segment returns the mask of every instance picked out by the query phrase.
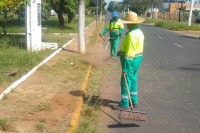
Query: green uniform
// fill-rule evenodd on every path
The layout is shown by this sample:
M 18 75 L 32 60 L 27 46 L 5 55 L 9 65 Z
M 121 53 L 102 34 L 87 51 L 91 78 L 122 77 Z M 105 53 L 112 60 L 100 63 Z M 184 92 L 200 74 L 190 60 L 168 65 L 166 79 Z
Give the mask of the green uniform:
M 134 104 L 138 104 L 138 92 L 137 79 L 138 71 L 142 61 L 143 45 L 144 40 L 144 36 L 142 32 L 138 27 L 134 27 L 126 33 L 126 37 L 124 39 L 122 43 L 121 49 L 120 58 L 122 69 L 122 71 L 126 73 L 126 77 L 133 105 Z M 128 93 L 127 93 L 125 81 L 123 75 L 121 77 L 121 100 L 119 104 L 120 107 L 125 107 L 129 106 L 129 104 Z
M 118 19 L 117 21 L 110 20 L 110 21 L 107 25 L 105 29 L 103 30 L 101 34 L 104 35 L 109 31 L 110 31 L 110 36 L 111 52 L 111 56 L 112 56 L 116 57 L 117 55 L 118 47 L 121 35 L 122 34 L 124 30 L 124 26 L 123 25 L 120 21 L 122 20 Z

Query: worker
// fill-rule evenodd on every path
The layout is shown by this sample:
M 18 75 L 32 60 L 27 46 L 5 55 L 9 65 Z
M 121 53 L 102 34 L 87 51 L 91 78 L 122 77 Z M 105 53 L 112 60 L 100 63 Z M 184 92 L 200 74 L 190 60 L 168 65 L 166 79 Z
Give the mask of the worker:
M 107 33 L 109 30 L 110 34 L 110 39 L 109 39 L 111 47 L 111 57 L 117 57 L 117 55 L 118 47 L 121 36 L 122 32 L 123 34 L 124 28 L 123 23 L 122 25 L 120 18 L 119 20 L 119 15 L 117 11 L 113 11 L 111 14 L 112 19 L 111 17 L 111 19 L 103 31 L 99 34 L 101 37 Z
M 138 84 L 137 86 L 138 71 L 141 65 L 142 60 L 143 56 L 143 49 L 144 37 L 143 32 L 139 29 L 138 24 L 143 22 L 144 20 L 143 18 L 139 18 L 135 12 L 128 12 L 126 16 L 126 20 L 121 22 L 125 24 L 126 24 L 128 31 L 122 43 L 120 51 L 119 50 L 117 54 L 120 58 L 121 65 L 122 69 L 121 82 L 121 100 L 117 106 L 114 106 L 114 109 L 129 109 L 130 107 L 130 103 L 127 90 L 128 87 L 130 94 L 131 100 L 133 104 L 133 107 L 137 107 L 138 101 Z M 128 86 L 126 89 L 126 82 Z

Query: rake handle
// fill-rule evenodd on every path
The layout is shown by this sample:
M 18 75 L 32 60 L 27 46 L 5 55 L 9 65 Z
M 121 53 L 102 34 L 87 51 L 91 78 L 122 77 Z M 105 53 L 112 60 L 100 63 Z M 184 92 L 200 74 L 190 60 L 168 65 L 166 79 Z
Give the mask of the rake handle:
M 123 74 L 124 80 L 125 80 L 126 88 L 128 95 L 129 100 L 131 105 L 131 109 L 133 110 L 133 105 L 130 94 L 127 81 L 126 76 L 126 74 Z

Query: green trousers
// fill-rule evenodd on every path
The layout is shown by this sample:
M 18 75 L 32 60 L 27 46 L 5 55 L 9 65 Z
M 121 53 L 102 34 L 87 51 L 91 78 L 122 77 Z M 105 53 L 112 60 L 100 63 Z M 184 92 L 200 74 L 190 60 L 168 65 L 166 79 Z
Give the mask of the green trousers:
M 110 43 L 111 49 L 110 47 L 111 52 L 110 50 L 111 54 L 111 56 L 114 57 L 118 56 L 117 55 L 118 49 L 120 38 L 121 37 L 112 37 L 111 35 Z
M 128 70 L 131 70 L 127 72 L 126 77 L 127 82 L 129 91 L 131 96 L 132 103 L 134 104 L 138 104 L 138 84 L 137 80 L 138 76 L 138 71 L 141 65 L 142 60 L 142 56 L 138 56 L 140 57 L 135 58 L 129 62 L 128 68 L 129 66 Z M 126 85 L 123 74 L 121 77 L 121 100 L 119 104 L 120 107 L 126 107 L 130 105 L 128 95 L 126 88 Z M 120 59 L 122 63 L 125 59 L 121 57 Z

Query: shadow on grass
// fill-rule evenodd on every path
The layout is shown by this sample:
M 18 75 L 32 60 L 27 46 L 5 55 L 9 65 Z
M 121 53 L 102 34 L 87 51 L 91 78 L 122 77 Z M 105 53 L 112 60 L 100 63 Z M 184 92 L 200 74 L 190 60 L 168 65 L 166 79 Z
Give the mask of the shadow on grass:
M 71 95 L 79 97 L 83 97 L 83 99 L 84 103 L 88 103 L 87 104 L 92 106 L 95 105 L 100 105 L 106 107 L 110 107 L 111 109 L 112 104 L 118 104 L 119 102 L 120 101 L 116 101 L 108 99 L 101 99 L 100 96 L 96 96 L 92 95 L 86 96 L 84 91 L 80 90 L 77 90 L 69 92 Z
M 79 54 L 79 52 L 77 51 L 71 50 L 64 48 L 61 49 L 64 51 L 75 53 Z
M 0 47 L 7 47 L 16 46 L 21 48 L 25 48 L 25 36 L 23 35 L 17 35 L 19 34 L 13 35 L 7 35 L 5 36 L 1 34 L 0 37 Z

